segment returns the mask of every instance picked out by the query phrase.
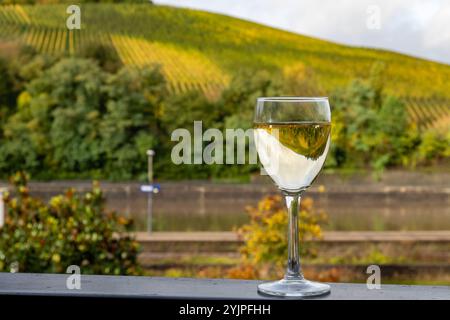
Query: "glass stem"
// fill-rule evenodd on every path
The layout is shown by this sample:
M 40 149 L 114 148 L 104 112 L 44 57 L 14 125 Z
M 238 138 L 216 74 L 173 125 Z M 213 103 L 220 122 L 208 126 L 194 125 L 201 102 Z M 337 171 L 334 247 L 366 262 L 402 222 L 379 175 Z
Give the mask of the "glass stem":
M 300 280 L 304 279 L 301 268 L 300 264 L 299 251 L 299 233 L 298 222 L 299 206 L 301 199 L 300 193 L 296 195 L 285 195 L 285 198 L 288 211 L 288 260 L 286 272 L 285 277 L 286 280 Z

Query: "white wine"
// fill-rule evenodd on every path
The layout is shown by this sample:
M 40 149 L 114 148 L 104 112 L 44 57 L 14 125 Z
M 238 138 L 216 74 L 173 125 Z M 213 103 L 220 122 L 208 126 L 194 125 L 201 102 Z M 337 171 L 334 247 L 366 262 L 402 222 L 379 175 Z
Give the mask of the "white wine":
M 330 142 L 330 136 L 331 126 L 329 122 L 285 122 L 281 123 L 255 123 L 254 127 L 255 143 L 260 160 L 266 171 L 280 189 L 289 192 L 298 192 L 309 187 L 321 169 L 326 158 Z

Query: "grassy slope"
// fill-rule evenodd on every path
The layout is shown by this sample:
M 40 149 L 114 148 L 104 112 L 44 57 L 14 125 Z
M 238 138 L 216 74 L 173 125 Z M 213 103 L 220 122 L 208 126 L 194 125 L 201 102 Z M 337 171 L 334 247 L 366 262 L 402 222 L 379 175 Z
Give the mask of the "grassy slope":
M 112 43 L 125 63 L 137 65 L 156 62 L 161 64 L 175 91 L 181 91 L 196 87 L 213 96 L 226 84 L 234 73 L 242 68 L 278 70 L 301 63 L 313 68 L 322 87 L 327 91 L 346 84 L 355 77 L 366 77 L 374 61 L 385 61 L 388 74 L 386 85 L 387 91 L 398 96 L 407 97 L 412 120 L 422 119 L 430 122 L 450 116 L 450 66 L 387 51 L 345 46 L 272 28 L 222 15 L 193 10 L 143 4 L 86 4 L 81 6 L 82 18 L 82 31 L 70 32 L 65 29 L 66 5 L 50 5 L 3 7 L 0 11 L 0 36 L 19 37 L 39 50 L 52 53 L 65 52 L 76 53 L 83 44 L 94 40 Z M 445 125 L 449 122 L 440 120 Z

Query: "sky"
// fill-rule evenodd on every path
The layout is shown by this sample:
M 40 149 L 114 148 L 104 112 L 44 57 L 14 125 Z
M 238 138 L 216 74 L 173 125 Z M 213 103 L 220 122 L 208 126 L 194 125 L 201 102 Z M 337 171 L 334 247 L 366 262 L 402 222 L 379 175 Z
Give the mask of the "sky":
M 376 48 L 381 48 L 445 63 L 450 64 L 450 0 L 297 0 L 157 0 L 153 3 L 198 9 L 219 13 L 252 21 L 301 34 L 311 36 L 344 44 Z

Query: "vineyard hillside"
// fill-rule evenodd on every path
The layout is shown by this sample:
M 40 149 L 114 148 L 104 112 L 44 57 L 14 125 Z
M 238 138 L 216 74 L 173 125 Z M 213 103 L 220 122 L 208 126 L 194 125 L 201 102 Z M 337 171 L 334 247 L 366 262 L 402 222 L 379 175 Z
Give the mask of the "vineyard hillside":
M 450 124 L 450 66 L 389 51 L 347 46 L 305 36 L 230 17 L 201 11 L 148 4 L 81 4 L 81 30 L 68 30 L 66 26 L 67 5 L 0 5 L 0 41 L 16 40 L 31 46 L 39 52 L 55 55 L 67 54 L 76 56 L 86 46 L 92 43 L 104 43 L 110 45 L 124 64 L 138 67 L 148 64 L 159 64 L 169 83 L 170 89 L 176 92 L 182 92 L 193 89 L 203 91 L 207 97 L 217 97 L 233 76 L 241 70 L 267 70 L 277 72 L 299 65 L 306 66 L 314 71 L 315 78 L 325 93 L 347 85 L 351 80 L 360 77 L 367 77 L 374 62 L 383 62 L 386 67 L 385 87 L 387 92 L 403 99 L 406 103 L 410 120 L 425 128 L 448 128 Z

